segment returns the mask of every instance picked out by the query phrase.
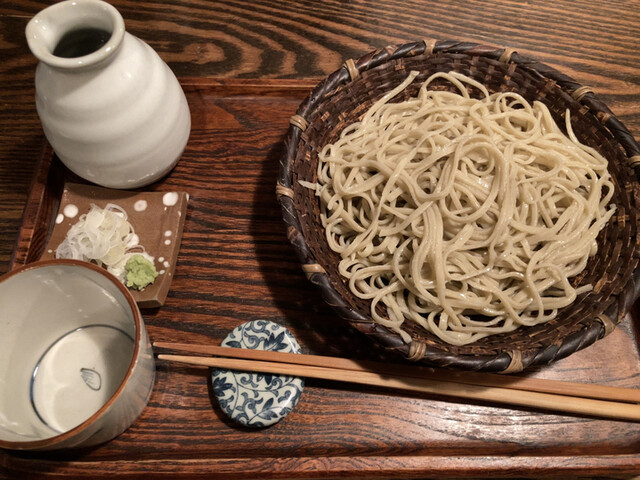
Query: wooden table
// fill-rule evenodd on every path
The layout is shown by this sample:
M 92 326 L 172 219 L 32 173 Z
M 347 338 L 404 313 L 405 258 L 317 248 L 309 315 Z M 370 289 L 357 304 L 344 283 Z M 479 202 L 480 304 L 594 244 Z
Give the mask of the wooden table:
M 422 2 L 266 1 L 243 2 L 206 0 L 134 1 L 112 1 L 122 14 L 129 32 L 147 41 L 167 61 L 183 84 L 192 108 L 195 127 L 184 163 L 202 170 L 229 160 L 207 186 L 191 180 L 193 199 L 172 290 L 164 308 L 143 312 L 152 339 L 218 343 L 233 326 L 254 318 L 269 318 L 289 325 L 309 353 L 376 357 L 369 344 L 345 330 L 299 270 L 281 224 L 273 188 L 288 118 L 313 84 L 348 60 L 387 45 L 428 38 L 455 39 L 516 48 L 518 52 L 545 62 L 592 87 L 636 136 L 640 138 L 640 9 L 637 2 L 509 1 Z M 292 415 L 274 427 L 257 431 L 241 429 L 227 421 L 211 397 L 205 371 L 159 363 L 157 384 L 148 407 L 134 426 L 113 442 L 92 450 L 60 454 L 0 453 L 0 478 L 30 474 L 94 478 L 108 476 L 210 478 L 320 478 L 335 477 L 366 478 L 602 476 L 629 476 L 640 472 L 640 431 L 638 425 L 409 395 L 309 380 L 303 398 Z M 31 186 L 43 184 L 34 173 L 63 168 L 55 162 L 51 166 L 34 104 L 33 76 L 36 62 L 28 50 L 23 32 L 28 19 L 50 2 L 0 3 L 0 273 L 8 272 L 16 243 L 25 248 L 16 255 L 21 262 L 30 241 L 19 227 Z M 640 386 L 640 363 L 615 356 L 618 351 L 637 351 L 636 323 L 629 317 L 611 336 L 555 365 L 532 372 L 535 376 L 635 387 Z M 187 172 L 179 166 L 165 181 L 149 188 L 161 190 L 184 184 Z M 215 188 L 215 199 L 197 193 Z

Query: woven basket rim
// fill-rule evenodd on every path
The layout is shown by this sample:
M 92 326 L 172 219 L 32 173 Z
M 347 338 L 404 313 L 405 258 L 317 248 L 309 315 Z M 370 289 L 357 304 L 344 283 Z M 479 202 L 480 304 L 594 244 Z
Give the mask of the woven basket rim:
M 349 59 L 337 70 L 318 83 L 291 118 L 275 192 L 282 207 L 283 219 L 288 228 L 288 235 L 308 279 L 319 287 L 325 300 L 334 307 L 339 316 L 389 350 L 393 350 L 410 360 L 441 366 L 449 366 L 463 369 L 497 371 L 506 373 L 517 372 L 534 365 L 548 363 L 565 357 L 591 344 L 609 334 L 629 310 L 640 293 L 639 268 L 635 269 L 618 301 L 604 312 L 598 314 L 586 328 L 568 335 L 558 344 L 550 345 L 533 355 L 523 355 L 520 349 L 506 350 L 496 355 L 453 355 L 449 352 L 415 341 L 406 344 L 397 335 L 350 308 L 333 287 L 323 267 L 316 260 L 305 239 L 293 201 L 292 162 L 301 138 L 309 125 L 308 117 L 322 101 L 369 70 L 383 67 L 391 62 L 420 55 L 436 56 L 441 55 L 474 56 L 483 57 L 505 64 L 508 74 L 520 69 L 552 87 L 558 87 L 591 113 L 624 151 L 629 165 L 635 170 L 634 185 L 640 175 L 640 147 L 629 131 L 597 96 L 590 87 L 584 86 L 556 69 L 520 54 L 516 50 L 453 40 L 439 41 L 428 39 L 399 45 L 394 45 L 373 51 L 355 60 Z

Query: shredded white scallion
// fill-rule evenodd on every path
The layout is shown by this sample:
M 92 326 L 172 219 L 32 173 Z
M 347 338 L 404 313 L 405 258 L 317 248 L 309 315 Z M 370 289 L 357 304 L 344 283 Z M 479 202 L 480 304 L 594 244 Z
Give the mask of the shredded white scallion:
M 126 211 L 116 204 L 108 203 L 104 209 L 92 203 L 89 212 L 80 216 L 78 222 L 71 226 L 64 240 L 57 248 L 55 254 L 56 258 L 65 258 L 93 262 L 100 266 L 104 267 L 121 281 L 124 281 L 126 261 L 134 254 L 140 254 L 153 263 L 154 258 L 147 254 L 143 246 L 139 244 L 139 239 L 128 219 Z

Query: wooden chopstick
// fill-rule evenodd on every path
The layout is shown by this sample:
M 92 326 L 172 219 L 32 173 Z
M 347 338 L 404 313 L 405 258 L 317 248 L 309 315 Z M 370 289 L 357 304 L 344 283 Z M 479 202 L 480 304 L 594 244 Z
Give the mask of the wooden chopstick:
M 452 382 L 487 387 L 497 387 L 513 390 L 520 390 L 569 396 L 633 403 L 640 403 L 640 390 L 636 389 L 590 384 L 507 375 L 471 372 L 438 370 L 424 366 L 392 364 L 369 361 L 357 361 L 345 358 L 244 349 L 223 347 L 212 345 L 204 345 L 161 342 L 154 342 L 153 347 L 177 351 L 261 361 L 285 363 L 330 368 L 360 372 L 373 372 L 383 376 L 416 378 L 444 382 Z
M 539 409 L 623 420 L 640 421 L 640 405 L 545 393 L 497 387 L 490 387 L 414 377 L 390 377 L 373 371 L 342 370 L 338 368 L 222 357 L 212 357 L 160 354 L 157 359 L 173 361 L 194 365 L 234 370 L 290 375 L 390 388 L 484 401 L 535 408 Z

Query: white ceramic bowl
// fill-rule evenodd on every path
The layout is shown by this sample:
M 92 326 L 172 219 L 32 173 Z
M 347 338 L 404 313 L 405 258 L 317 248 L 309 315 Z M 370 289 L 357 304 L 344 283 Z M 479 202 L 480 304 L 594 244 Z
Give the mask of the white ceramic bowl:
M 95 265 L 75 260 L 51 260 L 33 263 L 10 272 L 0 279 L 0 448 L 27 450 L 47 450 L 91 446 L 110 440 L 126 430 L 143 411 L 152 390 L 155 371 L 152 350 L 139 309 L 126 287 L 105 270 Z

